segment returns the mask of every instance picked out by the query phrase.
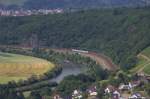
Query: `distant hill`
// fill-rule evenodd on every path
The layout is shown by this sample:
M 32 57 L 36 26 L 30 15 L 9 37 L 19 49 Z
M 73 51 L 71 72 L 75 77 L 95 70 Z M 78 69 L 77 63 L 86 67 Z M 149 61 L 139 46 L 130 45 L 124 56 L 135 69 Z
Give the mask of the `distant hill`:
M 111 57 L 115 63 L 119 65 L 123 68 L 131 68 L 136 62 L 136 55 L 140 52 L 145 48 L 150 45 L 150 19 L 149 21 L 150 15 L 150 8 L 144 8 L 142 9 L 136 8 L 121 9 L 117 8 L 117 9 L 90 10 L 71 13 L 57 14 L 45 16 L 39 16 L 17 17 L 0 17 L 0 44 L 11 45 L 21 45 L 28 46 L 28 41 L 38 41 L 39 46 L 44 46 L 64 48 L 76 48 L 95 51 L 102 52 Z M 36 39 L 30 38 L 36 35 Z
M 0 4 L 7 5 L 21 5 L 26 1 L 28 0 L 0 0 Z
M 72 8 L 89 8 L 110 7 L 121 7 L 119 6 L 124 7 L 122 6 L 128 7 L 145 6 L 147 4 L 149 4 L 149 0 L 1 0 L 0 3 L 1 4 L 7 6 L 5 5 L 13 6 L 11 5 L 16 5 L 23 8 L 30 9 L 37 9 L 44 8 L 42 9 L 51 8 L 61 8 L 65 9 Z

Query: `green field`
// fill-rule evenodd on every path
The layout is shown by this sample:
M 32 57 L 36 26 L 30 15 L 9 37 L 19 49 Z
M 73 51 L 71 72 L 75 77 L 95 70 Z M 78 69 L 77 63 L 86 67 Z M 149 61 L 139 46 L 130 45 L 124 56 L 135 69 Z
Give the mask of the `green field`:
M 146 66 L 143 70 L 146 74 L 150 75 L 150 65 Z
M 138 62 L 136 66 L 134 66 L 136 67 L 132 69 L 131 72 L 135 73 L 136 72 L 142 72 L 148 75 L 150 75 L 150 47 L 149 47 L 145 49 L 138 55 Z
M 13 80 L 17 81 L 21 79 L 25 79 L 31 76 L 32 75 L 40 75 L 46 72 L 54 67 L 54 64 L 51 63 L 47 61 L 42 59 L 29 56 L 20 55 L 16 54 L 4 53 L 0 52 L 0 83 L 5 83 L 9 81 Z
M 149 47 L 145 49 L 141 52 L 141 53 L 145 55 L 150 58 L 150 47 Z
M 0 4 L 8 5 L 12 4 L 21 5 L 26 1 L 28 0 L 0 0 Z
M 138 62 L 134 68 L 130 70 L 132 73 L 135 73 L 139 70 L 146 64 L 148 63 L 147 60 L 143 59 L 142 57 L 138 57 Z

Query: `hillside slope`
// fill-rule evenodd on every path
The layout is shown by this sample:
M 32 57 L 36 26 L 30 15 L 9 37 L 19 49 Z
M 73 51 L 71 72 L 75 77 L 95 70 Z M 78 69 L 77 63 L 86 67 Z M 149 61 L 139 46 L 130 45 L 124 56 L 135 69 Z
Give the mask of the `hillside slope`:
M 149 4 L 149 0 L 1 0 L 0 3 L 0 4 L 7 5 L 11 6 L 7 8 L 12 8 L 12 5 L 23 5 L 20 7 L 28 9 L 35 9 L 56 8 L 70 9 L 71 8 L 92 8 L 109 7 L 121 7 L 119 6 L 123 7 L 123 6 L 127 7 L 131 7 L 144 6 Z
M 136 56 L 139 52 L 150 44 L 150 22 L 149 17 L 150 19 L 149 7 L 144 9 L 125 9 L 103 10 L 96 10 L 82 11 L 74 13 L 57 14 L 53 15 L 43 16 L 18 17 L 0 17 L 0 44 L 18 45 L 31 46 L 47 46 L 51 47 L 70 48 L 75 48 L 86 49 L 94 51 L 102 52 L 109 56 L 113 59 L 115 63 L 119 64 L 122 68 L 131 68 L 136 62 Z
M 137 55 L 138 61 L 136 65 L 133 69 L 130 70 L 132 74 L 133 73 L 140 73 L 148 75 L 150 75 L 150 47 L 146 47 L 148 48 L 145 48 L 142 52 Z
M 139 6 L 139 5 L 143 6 L 145 3 L 145 1 L 139 0 L 31 0 L 27 1 L 24 5 L 25 7 L 30 8 L 35 8 L 35 9 L 47 7 L 48 8 L 88 8 L 103 7 L 108 7 L 123 6 Z

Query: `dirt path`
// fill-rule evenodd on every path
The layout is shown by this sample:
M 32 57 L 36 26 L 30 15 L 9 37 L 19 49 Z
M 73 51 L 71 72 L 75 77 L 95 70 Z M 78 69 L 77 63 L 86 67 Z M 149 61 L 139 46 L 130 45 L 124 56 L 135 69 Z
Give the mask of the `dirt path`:
M 95 52 L 88 51 L 88 53 L 81 53 L 83 52 L 79 53 L 79 54 L 85 57 L 89 57 L 94 60 L 99 64 L 103 67 L 101 68 L 107 69 L 113 71 L 115 71 L 117 68 L 117 66 L 113 63 L 111 59 L 106 56 L 99 53 L 95 53 Z M 73 54 L 74 52 L 70 49 L 51 49 L 54 51 L 62 53 L 66 53 Z
M 138 56 L 143 58 L 149 61 L 150 61 L 150 58 L 143 54 L 139 54 Z

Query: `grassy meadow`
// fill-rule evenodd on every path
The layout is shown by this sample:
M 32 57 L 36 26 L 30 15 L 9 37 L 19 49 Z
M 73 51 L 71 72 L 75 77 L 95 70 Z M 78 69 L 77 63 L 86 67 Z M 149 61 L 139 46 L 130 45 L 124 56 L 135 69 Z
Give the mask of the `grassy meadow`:
M 145 49 L 137 56 L 138 58 L 138 62 L 136 66 L 134 66 L 136 67 L 131 70 L 132 73 L 141 72 L 142 72 L 148 75 L 150 75 L 150 47 L 149 47 Z
M 17 81 L 21 79 L 25 79 L 31 76 L 32 75 L 40 75 L 46 72 L 54 67 L 54 63 L 53 65 L 52 63 L 42 59 L 29 56 L 27 56 L 15 54 L 6 53 L 0 52 L 0 83 L 7 83 L 9 81 L 13 80 Z
M 148 59 L 147 60 L 149 63 L 148 62 L 147 66 L 144 67 L 143 70 L 146 74 L 150 75 L 150 47 L 146 48 L 143 52 L 142 50 L 142 54 L 146 56 Z

